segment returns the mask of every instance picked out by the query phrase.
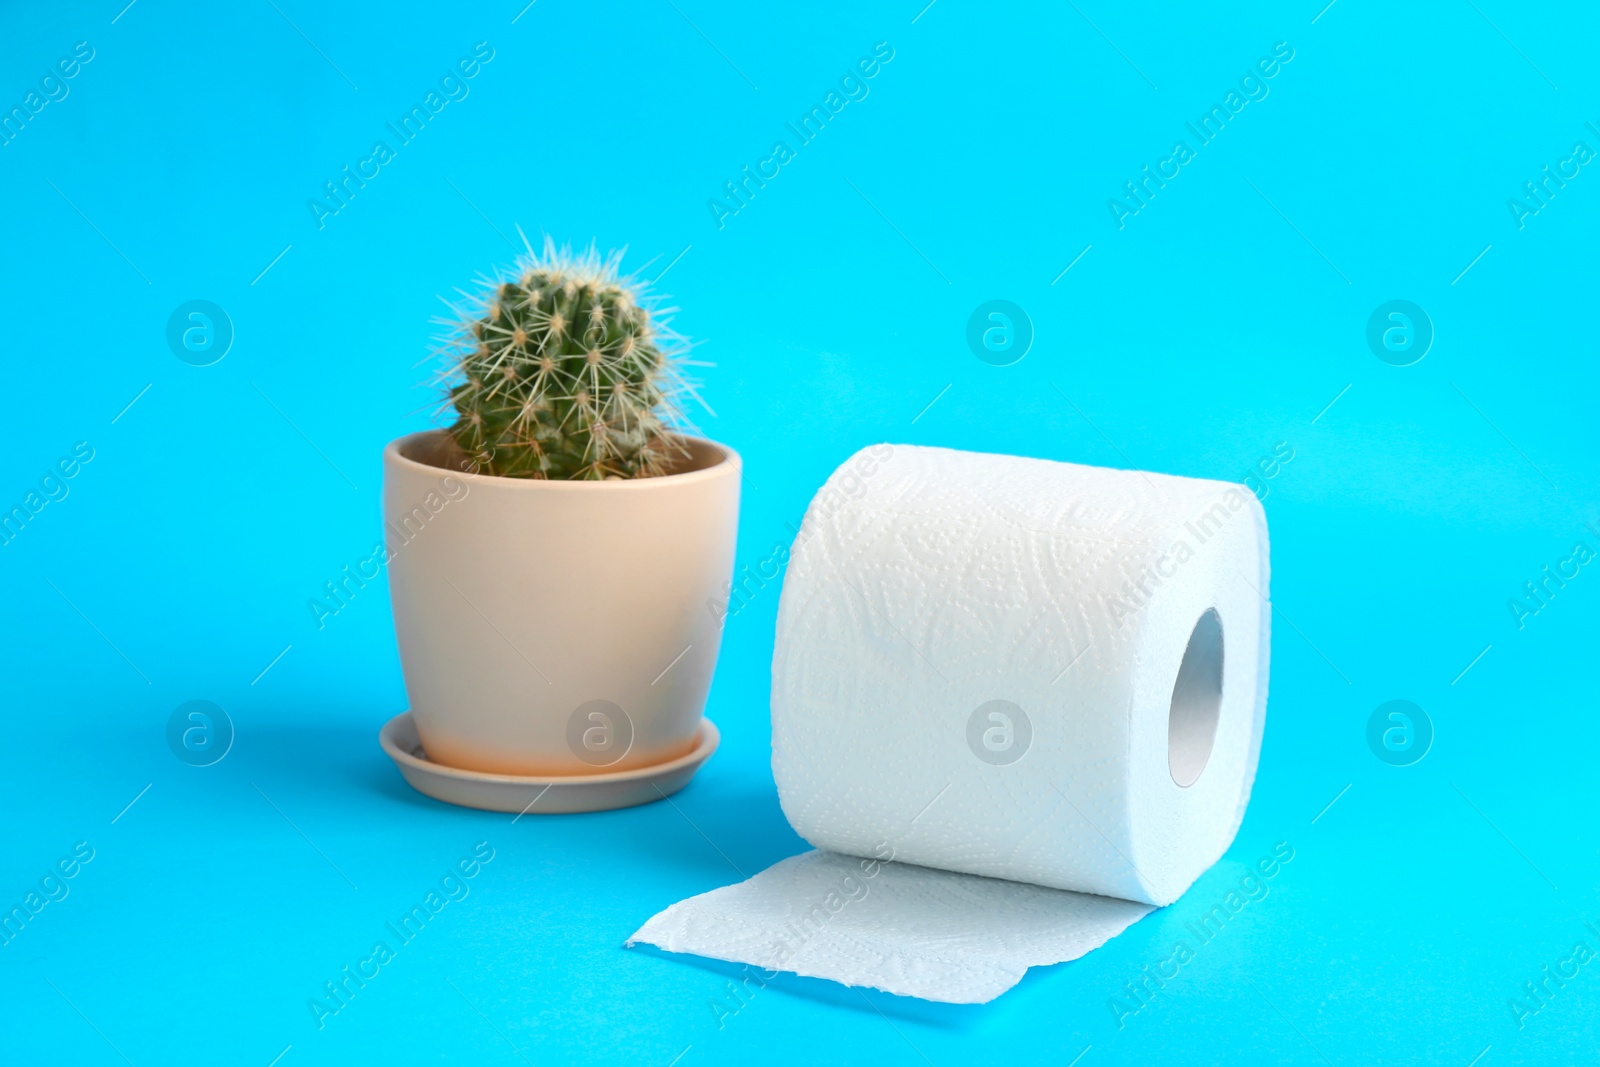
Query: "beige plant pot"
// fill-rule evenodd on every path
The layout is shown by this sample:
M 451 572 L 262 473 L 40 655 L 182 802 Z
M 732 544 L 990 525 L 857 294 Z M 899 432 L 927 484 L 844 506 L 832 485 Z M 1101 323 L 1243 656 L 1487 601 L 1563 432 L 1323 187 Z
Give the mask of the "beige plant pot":
M 576 775 L 616 772 L 672 761 L 694 747 L 719 648 L 721 606 L 732 575 L 740 491 L 741 458 L 729 448 L 698 438 L 681 438 L 691 455 L 676 472 L 661 477 L 593 482 L 531 480 L 473 474 L 448 433 L 432 430 L 391 441 L 384 454 L 384 506 L 393 610 L 411 713 L 427 758 L 447 766 L 516 775 Z

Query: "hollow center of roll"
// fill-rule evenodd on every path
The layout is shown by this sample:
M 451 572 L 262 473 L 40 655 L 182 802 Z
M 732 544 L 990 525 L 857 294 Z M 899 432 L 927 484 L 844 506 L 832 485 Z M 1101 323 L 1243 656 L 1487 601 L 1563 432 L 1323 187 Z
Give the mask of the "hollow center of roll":
M 1189 638 L 1172 693 L 1169 716 L 1169 767 L 1172 779 L 1180 787 L 1187 788 L 1197 781 L 1206 766 L 1213 747 L 1222 696 L 1224 642 L 1220 617 L 1214 607 L 1201 615 Z

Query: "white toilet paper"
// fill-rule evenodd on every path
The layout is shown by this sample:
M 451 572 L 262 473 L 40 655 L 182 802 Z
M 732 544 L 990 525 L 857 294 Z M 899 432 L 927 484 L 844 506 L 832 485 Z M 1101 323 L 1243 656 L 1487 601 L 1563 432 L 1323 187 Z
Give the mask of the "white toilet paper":
M 632 939 L 666 948 L 943 1001 L 985 1002 L 1016 983 L 1028 966 L 1077 959 L 1150 910 L 1175 900 L 1230 845 L 1249 799 L 1264 721 L 1270 621 L 1265 513 L 1249 490 L 1226 483 L 932 448 L 881 445 L 857 454 L 837 470 L 812 503 L 794 547 L 780 603 L 773 671 L 773 765 L 783 811 L 799 834 L 822 851 L 787 860 L 745 882 L 683 901 L 651 919 Z

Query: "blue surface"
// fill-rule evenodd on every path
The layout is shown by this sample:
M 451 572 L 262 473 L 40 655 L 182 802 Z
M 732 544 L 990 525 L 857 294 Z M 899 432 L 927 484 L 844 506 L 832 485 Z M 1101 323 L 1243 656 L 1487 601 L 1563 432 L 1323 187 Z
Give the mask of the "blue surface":
M 0 552 L 8 742 L 0 901 L 19 904 L 63 858 L 73 875 L 0 952 L 0 1061 L 100 1064 L 527 1063 L 1420 1063 L 1558 1063 L 1594 1056 L 1600 967 L 1567 961 L 1578 942 L 1600 951 L 1593 777 L 1597 576 L 1583 563 L 1535 614 L 1507 604 L 1597 533 L 1594 296 L 1600 178 L 1571 149 L 1600 150 L 1595 14 L 1576 5 L 1251 3 L 1207 14 L 1182 5 L 841 4 L 784 11 L 699 0 L 612 5 L 316 5 L 248 0 L 234 7 L 113 0 L 0 13 L 0 102 L 11 109 L 81 41 L 94 51 L 0 147 L 7 396 L 0 503 L 17 505 L 79 441 L 94 453 Z M 1271 708 L 1255 795 L 1234 849 L 1181 900 L 1079 962 L 1037 971 L 993 1005 L 957 1009 L 785 977 L 734 1002 L 735 968 L 620 947 L 649 914 L 802 850 L 780 813 L 770 772 L 767 700 L 776 585 L 730 621 L 710 705 L 724 748 L 675 802 L 597 816 L 520 819 L 447 807 L 410 792 L 376 746 L 378 725 L 405 706 L 386 591 L 373 584 L 319 631 L 305 602 L 379 538 L 380 449 L 425 423 L 420 369 L 438 296 L 511 256 L 516 227 L 629 250 L 678 299 L 681 329 L 704 343 L 708 431 L 746 457 L 740 564 L 766 559 L 834 464 L 861 445 L 887 439 L 1240 480 L 1281 443 L 1294 453 L 1263 485 L 1273 540 L 1275 619 Z M 439 916 L 319 1029 L 309 1004 L 481 841 L 494 854 Z M 1111 1003 L 1280 840 L 1295 859 L 1120 1028 Z M 436 115 L 321 226 L 307 204 L 480 43 L 494 50 Z M 968 314 L 996 298 L 1025 308 L 1036 336 L 1025 359 L 998 367 L 967 348 Z M 215 765 L 185 766 L 165 741 L 173 709 L 197 699 L 223 707 L 237 736 Z M 1424 708 L 1436 737 L 1420 763 L 1391 767 L 1367 747 L 1367 718 L 1390 699 Z M 221 306 L 236 335 L 223 359 L 195 367 L 168 348 L 168 316 L 191 299 Z M 1395 367 L 1367 345 L 1368 316 L 1391 299 L 1424 308 L 1435 334 L 1422 361 Z M 894 54 L 809 145 L 786 131 L 880 41 Z M 1209 144 L 1187 130 L 1280 43 L 1293 51 Z M 721 229 L 708 201 L 781 138 L 794 155 Z M 1106 203 L 1182 138 L 1193 154 L 1148 202 Z M 1548 200 L 1509 204 L 1546 165 L 1569 175 Z

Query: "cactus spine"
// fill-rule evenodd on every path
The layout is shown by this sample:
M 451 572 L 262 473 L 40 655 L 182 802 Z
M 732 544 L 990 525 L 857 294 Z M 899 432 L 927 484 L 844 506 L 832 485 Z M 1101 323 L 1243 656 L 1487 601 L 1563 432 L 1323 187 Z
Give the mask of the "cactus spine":
M 446 358 L 440 414 L 453 408 L 457 418 L 448 431 L 485 474 L 538 479 L 585 480 L 649 477 L 665 473 L 686 450 L 672 438 L 670 423 L 681 419 L 674 394 L 683 386 L 675 364 L 687 345 L 662 315 L 676 309 L 658 309 L 645 285 L 619 273 L 620 251 L 601 258 L 593 247 L 575 256 L 546 238 L 543 253 L 519 256 L 513 273 L 484 280 L 484 291 L 461 306 L 440 354 Z

